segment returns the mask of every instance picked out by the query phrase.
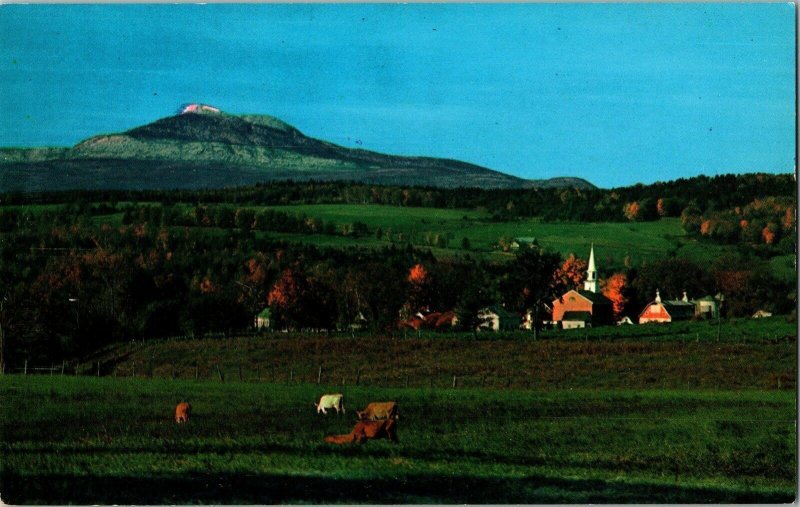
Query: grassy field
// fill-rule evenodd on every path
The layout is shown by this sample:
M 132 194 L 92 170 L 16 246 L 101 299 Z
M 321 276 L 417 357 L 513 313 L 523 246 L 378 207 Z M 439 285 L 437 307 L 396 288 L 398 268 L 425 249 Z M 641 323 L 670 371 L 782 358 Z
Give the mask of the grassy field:
M 278 210 L 315 217 L 340 225 L 360 221 L 366 224 L 373 231 L 380 227 L 386 236 L 379 241 L 373 236 L 357 239 L 350 242 L 372 246 L 389 242 L 391 236 L 402 234 L 418 245 L 425 245 L 427 239 L 437 234 L 449 237 L 448 250 L 462 251 L 461 242 L 464 237 L 470 239 L 471 252 L 501 258 L 509 255 L 497 250 L 498 240 L 504 236 L 511 238 L 536 238 L 539 244 L 566 255 L 573 253 L 584 257 L 589 244 L 594 243 L 597 256 L 607 265 L 621 265 L 626 256 L 636 265 L 642 261 L 663 258 L 671 251 L 696 260 L 705 261 L 720 255 L 727 247 L 711 244 L 698 245 L 697 241 L 687 237 L 678 219 L 664 219 L 653 222 L 620 223 L 614 222 L 595 223 L 543 222 L 537 218 L 504 222 L 491 221 L 489 214 L 475 211 L 427 208 L 411 208 L 391 206 L 338 204 L 334 205 L 297 205 L 272 207 Z M 304 242 L 313 241 L 314 237 L 297 237 Z M 290 240 L 293 235 L 287 235 L 283 237 Z
M 8 376 L 0 383 L 2 444 L 2 498 L 9 503 L 332 503 L 459 503 L 792 502 L 795 497 L 795 392 L 761 391 L 409 389 L 325 385 L 112 379 Z M 397 400 L 401 409 L 397 445 L 381 440 L 357 447 L 338 447 L 323 443 L 322 436 L 350 431 L 353 411 L 372 400 Z M 347 416 L 316 415 L 312 403 L 321 393 L 343 391 Z M 190 423 L 178 426 L 171 420 L 175 404 L 185 399 L 194 405 Z

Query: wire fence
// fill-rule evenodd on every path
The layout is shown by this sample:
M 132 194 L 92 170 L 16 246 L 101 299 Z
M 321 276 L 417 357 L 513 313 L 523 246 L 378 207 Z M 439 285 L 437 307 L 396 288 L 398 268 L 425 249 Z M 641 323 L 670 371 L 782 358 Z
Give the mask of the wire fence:
M 74 363 L 64 362 L 47 366 L 35 366 L 25 361 L 22 366 L 12 368 L 2 365 L 0 373 L 48 376 L 72 376 L 129 379 L 166 379 L 205 382 L 258 382 L 287 385 L 316 384 L 328 387 L 341 386 L 361 386 L 383 388 L 478 389 L 549 389 L 570 388 L 575 386 L 575 380 L 569 372 L 559 378 L 545 377 L 534 372 L 492 372 L 479 374 L 469 373 L 461 374 L 433 369 L 426 372 L 400 372 L 377 368 L 335 368 L 326 366 L 290 365 L 198 364 L 189 364 L 138 362 L 134 361 L 121 364 L 98 361 L 87 363 Z M 672 389 L 716 389 L 732 387 L 720 383 L 719 379 L 687 375 L 649 380 L 646 386 L 634 383 L 640 387 Z M 795 389 L 797 384 L 795 376 L 787 374 L 776 374 L 765 380 L 761 385 L 751 387 L 785 390 Z

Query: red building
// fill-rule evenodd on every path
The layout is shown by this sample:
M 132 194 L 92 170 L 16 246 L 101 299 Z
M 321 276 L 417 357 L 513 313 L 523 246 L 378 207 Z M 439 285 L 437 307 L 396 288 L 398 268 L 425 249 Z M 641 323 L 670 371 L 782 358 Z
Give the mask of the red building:
M 652 322 L 660 323 L 669 322 L 680 320 L 687 320 L 693 318 L 695 314 L 695 304 L 689 301 L 685 291 L 681 300 L 664 300 L 663 302 L 657 289 L 655 300 L 646 306 L 639 316 L 639 323 L 642 324 Z
M 571 290 L 552 302 L 552 320 L 563 328 L 584 327 L 588 325 L 609 325 L 613 323 L 613 303 L 603 295 L 597 292 L 597 273 L 595 265 L 594 254 L 592 246 L 587 272 L 587 276 L 583 290 Z

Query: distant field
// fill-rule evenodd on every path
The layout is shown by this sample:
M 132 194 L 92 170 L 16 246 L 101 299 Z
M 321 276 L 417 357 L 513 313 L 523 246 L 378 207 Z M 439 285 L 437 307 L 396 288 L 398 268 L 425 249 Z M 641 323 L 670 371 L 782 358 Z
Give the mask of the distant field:
M 9 376 L 0 384 L 1 482 L 4 501 L 11 503 L 147 504 L 356 503 L 788 503 L 795 499 L 796 436 L 794 392 L 764 391 L 581 390 L 391 389 L 328 385 L 286 385 L 259 383 Z M 401 411 L 397 444 L 378 441 L 355 447 L 324 444 L 322 436 L 349 432 L 354 410 L 373 400 L 397 400 Z M 317 415 L 312 404 L 320 394 L 333 391 L 344 393 L 347 416 Z M 193 403 L 192 420 L 180 427 L 172 421 L 175 403 L 184 400 Z
M 410 241 L 417 247 L 428 248 L 437 256 L 446 257 L 469 253 L 475 256 L 499 260 L 510 259 L 513 254 L 497 248 L 500 238 L 535 238 L 541 246 L 550 248 L 566 256 L 572 253 L 585 258 L 592 243 L 599 261 L 607 268 L 620 268 L 627 258 L 632 265 L 672 255 L 706 263 L 726 253 L 735 251 L 735 247 L 698 241 L 687 236 L 678 219 L 668 218 L 650 222 L 606 222 L 596 223 L 554 222 L 546 223 L 537 218 L 500 222 L 493 221 L 488 213 L 469 210 L 386 206 L 380 205 L 322 204 L 318 205 L 292 205 L 263 207 L 318 218 L 340 226 L 358 221 L 365 223 L 371 232 L 367 235 L 358 237 L 267 232 L 257 232 L 260 236 L 293 242 L 311 244 L 323 247 L 345 248 L 351 246 L 375 248 L 393 244 L 404 245 Z M 782 256 L 774 259 L 771 265 L 779 276 L 788 277 L 794 275 L 793 256 Z M 95 223 L 109 223 L 116 226 L 121 224 L 122 212 L 92 217 Z M 11 206 L 14 210 L 27 209 L 34 212 L 57 210 L 61 205 Z M 462 248 L 463 238 L 469 239 L 469 250 Z M 224 233 L 217 228 L 215 234 Z M 378 228 L 382 234 L 377 236 Z
M 671 253 L 700 261 L 708 261 L 733 248 L 709 243 L 700 243 L 685 234 L 678 219 L 664 219 L 652 222 L 615 223 L 545 223 L 536 218 L 506 222 L 493 222 L 488 214 L 474 211 L 427 208 L 413 208 L 373 205 L 343 205 L 306 205 L 272 206 L 273 209 L 315 217 L 341 225 L 358 221 L 365 222 L 372 232 L 381 227 L 384 237 L 379 241 L 374 235 L 348 240 L 348 244 L 375 246 L 400 240 L 398 234 L 411 238 L 415 245 L 424 246 L 429 239 L 438 234 L 449 238 L 447 249 L 436 250 L 441 253 L 462 252 L 462 239 L 468 238 L 471 253 L 502 259 L 510 256 L 497 248 L 498 240 L 504 236 L 511 238 L 535 238 L 541 246 L 550 248 L 566 256 L 573 253 L 584 258 L 592 242 L 599 260 L 607 266 L 621 266 L 627 256 L 633 264 L 664 257 Z M 340 242 L 316 235 L 281 234 L 282 239 L 333 246 Z

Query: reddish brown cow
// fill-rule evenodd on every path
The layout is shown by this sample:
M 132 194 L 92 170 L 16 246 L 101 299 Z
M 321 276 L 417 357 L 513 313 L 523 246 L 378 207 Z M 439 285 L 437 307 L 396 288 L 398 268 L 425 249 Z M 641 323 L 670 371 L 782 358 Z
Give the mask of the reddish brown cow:
M 190 416 L 191 410 L 191 405 L 186 402 L 182 402 L 177 405 L 175 411 L 175 422 L 180 423 L 188 422 Z
M 385 419 L 399 419 L 399 410 L 396 402 L 393 401 L 389 402 L 370 402 L 363 411 L 357 411 L 357 415 L 360 420 L 365 420 L 373 421 Z
M 396 421 L 392 419 L 377 421 L 359 421 L 349 435 L 331 435 L 324 438 L 325 442 L 341 445 L 351 443 L 364 443 L 368 440 L 385 438 L 393 442 L 398 442 L 396 431 Z

